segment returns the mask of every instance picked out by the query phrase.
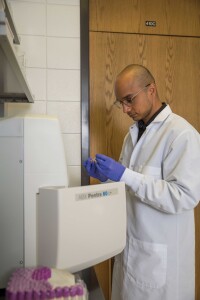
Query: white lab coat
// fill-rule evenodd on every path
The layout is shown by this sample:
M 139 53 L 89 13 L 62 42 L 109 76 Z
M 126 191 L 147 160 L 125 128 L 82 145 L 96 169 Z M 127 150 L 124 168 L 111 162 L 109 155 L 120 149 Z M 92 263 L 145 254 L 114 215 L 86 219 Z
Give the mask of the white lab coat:
M 112 300 L 194 300 L 195 269 L 195 261 L 194 209 L 200 199 L 200 138 L 198 132 L 185 120 L 171 111 L 170 107 L 166 106 L 148 127 L 137 143 L 137 136 L 138 130 L 137 123 L 131 126 L 128 134 L 125 139 L 120 158 L 121 163 L 127 167 L 120 181 L 125 181 L 127 189 L 127 243 L 123 253 L 116 257 L 113 272 L 113 283 Z

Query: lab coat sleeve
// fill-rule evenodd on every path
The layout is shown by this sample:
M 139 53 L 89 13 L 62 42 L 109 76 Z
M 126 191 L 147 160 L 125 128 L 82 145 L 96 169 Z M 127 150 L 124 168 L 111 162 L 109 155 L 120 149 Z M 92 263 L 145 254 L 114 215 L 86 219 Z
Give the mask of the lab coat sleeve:
M 121 179 L 141 201 L 155 208 L 164 212 L 174 214 L 193 209 L 198 203 L 200 199 L 200 136 L 194 131 L 188 130 L 188 131 L 180 134 L 173 142 L 170 146 L 167 154 L 161 162 L 162 178 L 157 179 L 153 176 L 135 172 L 127 168 L 126 169 Z

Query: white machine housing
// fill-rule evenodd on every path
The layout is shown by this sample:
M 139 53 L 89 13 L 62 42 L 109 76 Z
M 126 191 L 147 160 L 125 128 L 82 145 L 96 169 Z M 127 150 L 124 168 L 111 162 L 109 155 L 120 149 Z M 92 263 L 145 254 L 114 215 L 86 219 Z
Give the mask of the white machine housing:
M 126 239 L 126 210 L 125 183 L 112 183 L 71 188 L 58 188 L 54 187 L 44 188 L 40 188 L 39 192 L 38 207 L 38 264 L 45 265 L 60 269 L 66 269 L 71 272 L 76 272 L 82 270 L 112 257 L 122 251 L 125 245 Z
M 36 232 L 36 198 L 39 191 L 39 187 L 52 185 L 63 186 L 67 186 L 68 182 L 65 156 L 62 137 L 59 123 L 56 117 L 34 115 L 33 117 L 29 115 L 0 119 L 0 242 L 0 288 L 4 288 L 6 284 L 8 277 L 13 270 L 19 267 L 37 266 L 37 247 L 36 243 L 37 239 Z
M 19 267 L 30 267 L 41 265 L 77 271 L 102 261 L 120 252 L 125 245 L 126 228 L 125 189 L 124 183 L 112 183 L 89 186 L 68 188 L 67 172 L 62 135 L 57 118 L 48 116 L 30 116 L 26 115 L 0 119 L 0 241 L 0 267 L 0 288 L 4 288 L 12 271 Z

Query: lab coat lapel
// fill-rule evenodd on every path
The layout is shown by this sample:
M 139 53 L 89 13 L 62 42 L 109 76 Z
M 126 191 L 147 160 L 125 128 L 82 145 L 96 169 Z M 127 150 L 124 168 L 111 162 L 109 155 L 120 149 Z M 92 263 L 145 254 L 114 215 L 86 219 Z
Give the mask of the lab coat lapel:
M 129 168 L 136 171 L 140 171 L 138 170 L 137 169 L 137 164 L 138 160 L 137 159 L 140 153 L 142 148 L 145 147 L 149 140 L 150 139 L 151 139 L 160 123 L 164 121 L 171 113 L 172 112 L 169 106 L 166 106 L 152 122 L 146 129 L 142 136 L 141 137 L 137 143 L 138 131 L 138 127 L 137 123 L 136 123 L 130 127 L 129 131 L 130 133 L 133 145 L 133 150 L 132 154 L 130 158 Z

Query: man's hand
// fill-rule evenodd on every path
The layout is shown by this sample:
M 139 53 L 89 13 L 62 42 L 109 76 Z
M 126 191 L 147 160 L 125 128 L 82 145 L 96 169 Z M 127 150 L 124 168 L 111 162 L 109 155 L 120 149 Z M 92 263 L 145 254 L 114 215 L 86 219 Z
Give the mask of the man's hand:
M 84 166 L 89 176 L 93 177 L 101 181 L 102 182 L 104 182 L 109 179 L 98 170 L 96 165 L 96 161 L 92 160 L 92 158 L 88 158 L 84 163 Z
M 121 178 L 126 168 L 121 164 L 117 162 L 113 159 L 109 157 L 102 154 L 96 154 L 96 167 L 100 173 L 107 177 L 109 179 L 115 181 L 119 181 Z

